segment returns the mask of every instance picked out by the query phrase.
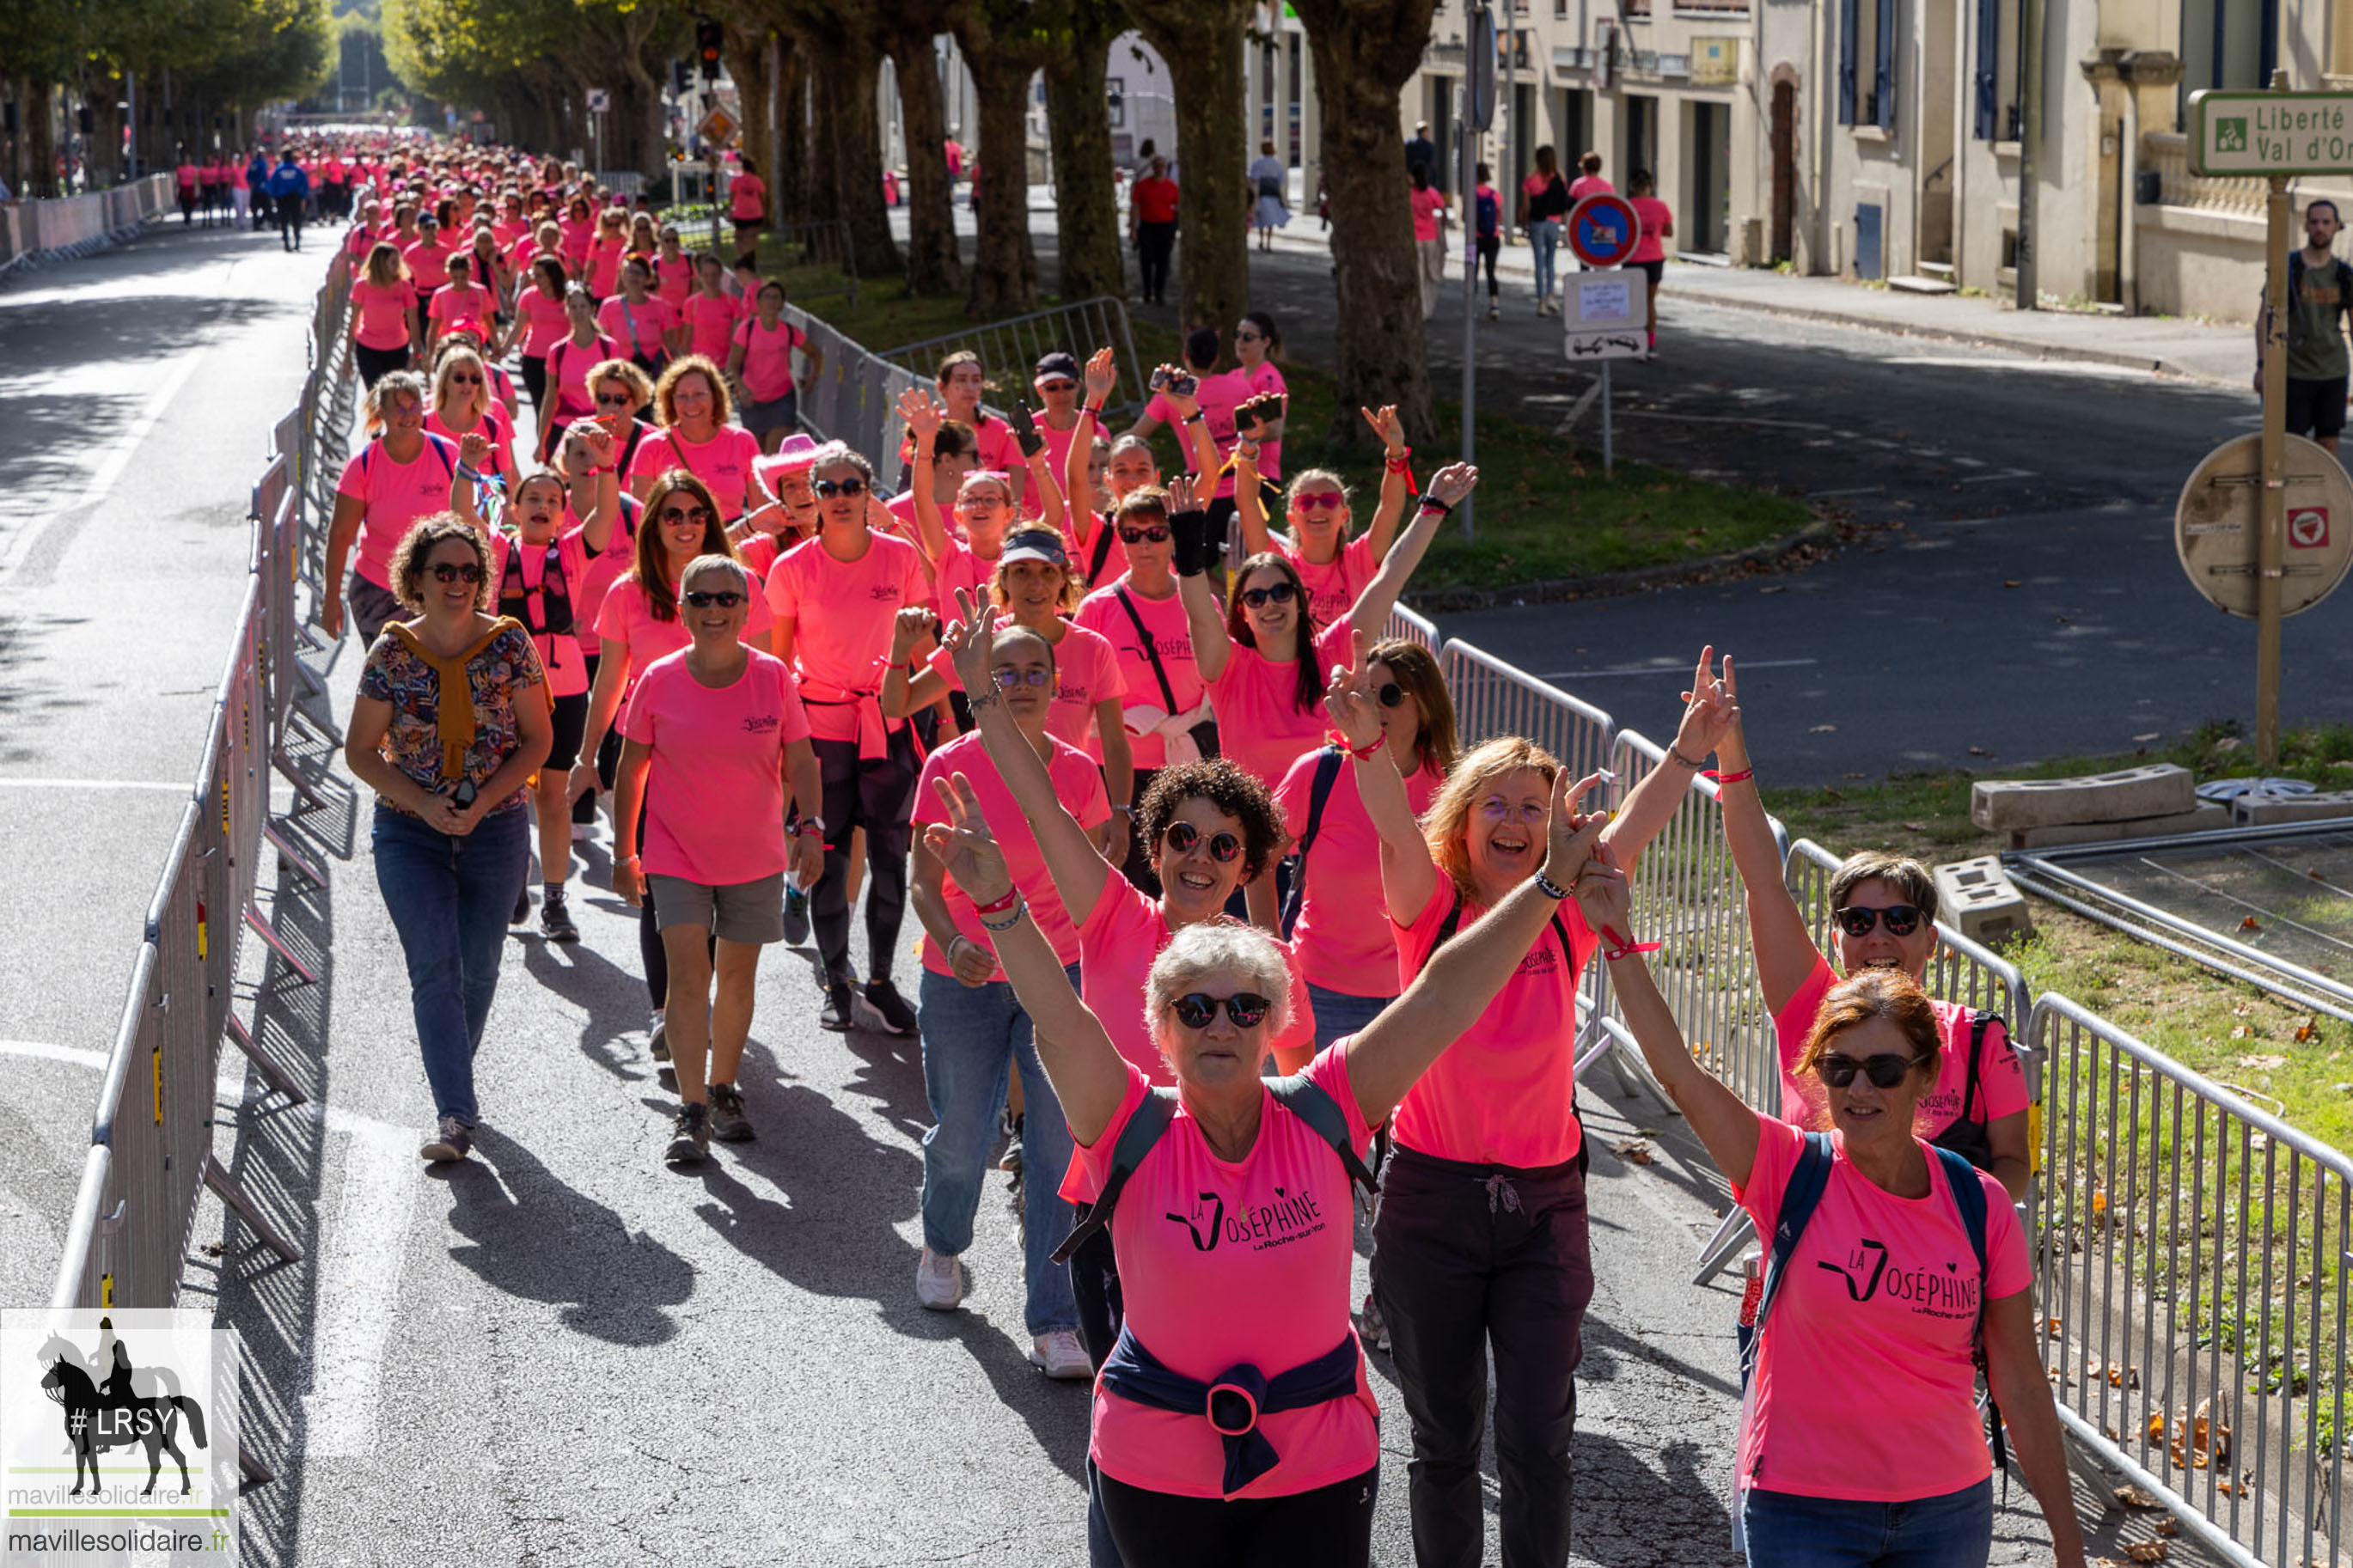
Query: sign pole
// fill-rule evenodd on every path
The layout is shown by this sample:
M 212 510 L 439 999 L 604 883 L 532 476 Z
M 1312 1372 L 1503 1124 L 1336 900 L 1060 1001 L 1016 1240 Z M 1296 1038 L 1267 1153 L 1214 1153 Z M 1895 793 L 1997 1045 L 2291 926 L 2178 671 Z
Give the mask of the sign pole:
M 2279 703 L 2282 656 L 2282 590 L 2285 489 L 2284 408 L 2288 271 L 2287 259 L 2290 228 L 2287 175 L 2274 174 L 2267 179 L 2267 273 L 2261 466 L 2263 483 L 2257 557 L 2258 663 L 2257 747 L 2259 764 L 2266 770 L 2276 765 L 2279 747 Z M 2273 90 L 2285 91 L 2285 72 L 2274 72 Z
M 1602 429 L 1605 480 L 1614 478 L 1614 460 L 1612 416 L 1611 365 L 1610 361 L 1604 359 L 1601 368 Z
M 1461 363 L 1461 461 L 1474 462 L 1475 365 L 1475 291 L 1477 268 L 1475 181 L 1474 173 L 1476 133 L 1474 123 L 1467 53 L 1464 108 L 1459 129 L 1461 189 L 1463 222 L 1463 314 Z M 1474 535 L 1471 496 L 1466 496 L 1458 505 L 1462 540 L 1469 542 Z M 1466 37 L 1475 37 L 1476 27 L 1466 27 Z

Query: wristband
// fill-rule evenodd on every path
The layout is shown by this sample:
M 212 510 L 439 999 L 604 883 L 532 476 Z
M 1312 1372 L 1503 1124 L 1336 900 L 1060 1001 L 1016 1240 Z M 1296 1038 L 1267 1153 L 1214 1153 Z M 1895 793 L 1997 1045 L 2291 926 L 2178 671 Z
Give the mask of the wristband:
M 1419 510 L 1425 511 L 1433 511 L 1442 515 L 1451 512 L 1452 506 L 1431 494 L 1424 493 L 1419 498 Z
M 1569 895 L 1570 889 L 1555 883 L 1540 869 L 1533 879 L 1540 891 L 1556 901 L 1565 900 Z
M 1605 926 L 1599 932 L 1605 945 L 1603 954 L 1605 961 L 1615 962 L 1630 956 L 1660 951 L 1662 944 L 1658 942 L 1638 943 Z
M 1380 750 L 1386 740 L 1385 730 L 1369 744 L 1360 749 L 1353 746 L 1348 746 L 1349 754 L 1359 763 L 1368 760 Z M 1556 897 L 1564 896 L 1556 893 Z
M 1200 422 L 1204 420 L 1206 416 L 1204 413 L 1197 409 L 1195 413 L 1183 416 L 1181 422 L 1187 424 Z
M 1116 815 L 1124 816 L 1133 819 L 1135 815 L 1135 806 L 1126 804 L 1122 804 L 1112 806 L 1113 812 Z
M 984 917 L 979 921 L 985 929 L 997 931 L 1008 931 L 1018 924 L 1026 911 L 1026 902 L 1018 902 L 1010 916 L 1002 921 L 992 921 Z
M 987 904 L 976 904 L 976 913 L 981 915 L 999 914 L 1019 901 L 1021 896 L 1018 886 L 1009 889 L 1006 895 Z
M 1697 773 L 1705 772 L 1704 760 L 1695 761 L 1684 756 L 1671 744 L 1669 751 L 1670 757 L 1677 763 Z
M 1090 404 L 1086 404 L 1082 406 L 1082 411 L 1088 416 L 1099 418 L 1103 413 L 1103 405 Z
M 1752 780 L 1754 775 L 1754 768 L 1747 768 L 1733 773 L 1725 773 L 1712 770 L 1704 771 L 1701 776 L 1713 780 L 1721 786 Z

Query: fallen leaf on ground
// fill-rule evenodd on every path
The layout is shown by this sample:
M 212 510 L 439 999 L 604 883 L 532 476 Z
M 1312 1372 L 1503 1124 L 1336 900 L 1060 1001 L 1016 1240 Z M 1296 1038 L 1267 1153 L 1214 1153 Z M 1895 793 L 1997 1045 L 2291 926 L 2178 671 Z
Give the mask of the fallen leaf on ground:
M 2179 1528 L 2179 1521 L 2172 1518 L 2168 1517 L 2157 1521 L 2153 1528 L 2156 1534 L 2161 1537 L 2172 1538 L 2178 1535 Z
M 2242 1025 L 2232 1027 L 2231 1037 L 2236 1039 L 2253 1038 L 2254 1032 L 2252 1026 Z
M 2284 1066 L 2288 1060 L 2284 1055 L 2254 1055 L 2240 1057 L 2237 1064 L 2242 1068 L 2262 1070 L 2269 1070 Z
M 1968 754 L 1992 760 L 1995 754 L 1982 748 L 1975 746 L 1971 746 L 1968 748 Z
M 1612 1152 L 1633 1163 L 1647 1165 L 1652 1163 L 1654 1156 L 1648 1141 L 1638 1138 L 1624 1141 L 1612 1146 Z
M 2006 589 L 2014 589 L 2021 586 L 2021 580 L 2011 579 L 2004 581 L 2003 585 Z
M 2132 1543 L 2124 1548 L 2126 1557 L 2132 1562 L 2141 1563 L 2156 1563 L 2165 1562 L 2170 1550 L 2164 1541 L 2150 1541 Z
M 1826 723 L 1811 726 L 1810 730 L 1810 733 L 1821 733 L 1833 732 L 1838 727 L 1834 724 Z
M 2156 1510 L 2161 1506 L 2155 1495 L 2137 1486 L 2127 1485 L 2115 1489 L 2116 1500 L 2126 1508 L 2146 1510 Z
M 2313 1040 L 2317 1037 L 2317 1023 L 2316 1015 L 2307 1017 L 2306 1021 L 2298 1026 L 2293 1037 L 2300 1043 Z
M 2257 918 L 2251 914 L 2243 917 L 2239 929 L 2244 931 L 2260 931 L 2263 928 Z

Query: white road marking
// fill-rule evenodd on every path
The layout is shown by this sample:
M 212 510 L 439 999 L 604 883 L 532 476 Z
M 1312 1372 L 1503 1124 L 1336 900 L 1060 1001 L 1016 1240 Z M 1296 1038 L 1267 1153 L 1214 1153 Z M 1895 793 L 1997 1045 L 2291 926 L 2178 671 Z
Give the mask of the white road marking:
M 108 1064 L 108 1054 L 101 1051 L 61 1046 L 47 1042 L 0 1039 L 0 1054 L 56 1061 L 80 1066 L 102 1072 Z
M 157 792 L 189 795 L 195 788 L 191 783 L 170 783 L 155 781 L 26 778 L 0 777 L 0 787 L 54 789 L 74 791 L 120 791 Z
M 2021 468 L 2008 468 L 1990 473 L 1971 476 L 1958 479 L 1958 483 L 1971 485 L 2021 479 L 2037 478 L 2037 471 Z
M 1955 355 L 1909 356 L 1890 362 L 1903 367 L 1967 368 L 2003 371 L 2031 371 L 2036 373 L 2081 375 L 2107 379 L 2148 379 L 2152 373 L 2147 368 L 2083 361 L 2011 356 L 1990 358 Z
M 1535 678 L 1546 681 L 1619 677 L 1667 676 L 1687 677 L 1693 672 L 1688 662 L 1682 664 L 1635 665 L 1540 674 Z M 1807 658 L 1778 660 L 1738 660 L 1736 668 L 1742 670 L 1809 667 L 1819 663 L 1819 659 Z
M 388 1122 L 328 1110 L 328 1127 L 351 1134 L 345 1156 L 342 1202 L 319 1263 L 311 1339 L 311 1391 L 305 1397 L 304 1452 L 312 1457 L 364 1458 L 375 1452 L 385 1354 L 398 1310 L 400 1277 L 420 1168 L 415 1149 L 401 1131 Z

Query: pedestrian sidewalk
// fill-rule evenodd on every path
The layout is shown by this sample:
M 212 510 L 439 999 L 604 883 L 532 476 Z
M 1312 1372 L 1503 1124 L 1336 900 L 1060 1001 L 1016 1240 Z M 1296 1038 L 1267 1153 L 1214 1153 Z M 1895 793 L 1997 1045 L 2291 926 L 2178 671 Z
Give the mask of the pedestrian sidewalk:
M 2244 325 L 2214 325 L 2175 318 L 2058 310 L 2020 311 L 2004 301 L 1977 296 L 1916 294 L 1831 276 L 1802 276 L 1772 270 L 1669 261 L 1662 289 L 1665 300 L 1827 321 L 1944 342 L 1994 345 L 2042 358 L 2123 365 L 2238 390 L 2249 389 L 2254 369 L 2253 331 Z M 1276 244 L 1289 249 L 1328 250 L 1330 232 L 1303 212 L 1276 236 Z M 1497 268 L 1499 278 L 1533 285 L 1534 256 L 1525 243 L 1505 246 Z M 1564 243 L 1557 255 L 1564 273 L 1577 266 Z M 1461 279 L 1450 258 L 1450 278 Z

